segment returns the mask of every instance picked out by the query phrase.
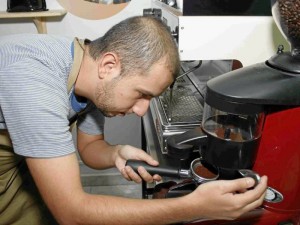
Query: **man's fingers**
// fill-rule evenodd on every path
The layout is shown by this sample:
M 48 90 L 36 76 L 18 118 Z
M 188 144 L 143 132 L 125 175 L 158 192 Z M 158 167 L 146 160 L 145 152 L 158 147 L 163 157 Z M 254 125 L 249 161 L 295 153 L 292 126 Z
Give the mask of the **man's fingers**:
M 162 181 L 162 177 L 160 175 L 156 174 L 153 176 L 153 179 L 156 181 Z
M 248 178 L 243 178 L 232 180 L 226 181 L 223 183 L 222 184 L 222 190 L 224 194 L 227 193 L 234 193 L 240 191 L 238 190 L 243 190 L 248 189 L 254 186 L 255 184 L 255 182 L 253 178 L 247 177 Z
M 142 153 L 138 155 L 138 160 L 144 161 L 148 164 L 154 166 L 158 166 L 159 162 L 158 164 L 158 161 L 154 160 L 150 155 L 145 152 Z
M 131 180 L 137 183 L 141 183 L 142 181 L 139 175 L 129 166 L 125 166 L 124 171 L 126 175 L 125 176 L 122 172 L 122 174 L 127 180 Z
M 263 203 L 266 193 L 266 192 L 265 190 L 261 196 L 260 194 L 260 197 L 256 200 L 246 205 L 245 206 L 243 210 L 246 212 L 251 211 L 249 210 L 254 210 L 256 208 L 260 207 Z M 253 189 L 252 191 L 254 191 Z
M 255 184 L 255 180 L 251 178 L 248 177 L 229 181 L 222 184 L 222 188 L 221 189 L 224 195 L 225 194 L 234 194 L 234 198 L 243 204 L 249 204 L 260 199 L 262 199 L 266 191 L 267 185 L 267 176 L 262 176 L 260 182 L 254 189 L 253 187 Z M 240 192 L 243 190 L 248 190 L 244 192 Z
M 138 168 L 138 172 L 141 177 L 142 177 L 144 181 L 152 183 L 150 182 L 153 182 L 153 178 L 152 175 L 150 175 L 144 167 L 140 166 Z
M 139 168 L 138 166 L 138 171 L 139 175 L 143 178 L 143 180 L 149 183 L 151 183 L 155 181 L 161 181 L 162 179 L 160 175 L 156 174 L 152 176 L 144 167 L 140 166 Z
M 128 175 L 126 171 L 125 167 L 121 170 L 120 171 L 122 175 L 126 180 L 131 181 L 131 179 Z
M 126 166 L 121 172 L 125 179 L 135 181 L 133 182 L 139 183 L 143 180 L 142 179 L 148 183 L 151 183 L 155 181 L 161 181 L 162 177 L 157 174 L 153 175 L 153 176 L 147 172 L 147 171 L 144 167 L 140 166 L 137 168 L 137 172 L 134 171 L 130 166 Z
M 254 204 L 258 204 L 260 205 L 262 203 L 266 193 L 267 183 L 267 178 L 266 176 L 262 176 L 260 182 L 254 189 L 246 191 L 245 193 L 237 194 L 236 197 L 238 198 L 246 204 L 248 205 L 258 206 Z

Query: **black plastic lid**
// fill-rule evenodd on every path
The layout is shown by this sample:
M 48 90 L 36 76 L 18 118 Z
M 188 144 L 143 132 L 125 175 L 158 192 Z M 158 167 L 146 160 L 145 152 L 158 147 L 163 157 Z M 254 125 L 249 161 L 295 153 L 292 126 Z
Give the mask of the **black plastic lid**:
M 268 63 L 260 63 L 254 65 L 239 69 L 222 75 L 212 79 L 207 82 L 207 92 L 205 101 L 211 106 L 220 110 L 233 113 L 242 114 L 246 114 L 248 115 L 263 112 L 266 105 L 295 106 L 300 106 L 300 75 L 294 73 L 290 73 L 268 66 Z

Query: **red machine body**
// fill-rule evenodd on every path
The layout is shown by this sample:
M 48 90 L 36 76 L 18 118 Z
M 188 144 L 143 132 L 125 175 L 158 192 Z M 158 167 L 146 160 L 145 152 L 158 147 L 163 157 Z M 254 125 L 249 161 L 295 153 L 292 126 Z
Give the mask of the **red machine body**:
M 300 107 L 288 109 L 281 111 L 273 112 L 266 115 L 261 140 L 253 170 L 259 174 L 268 176 L 268 185 L 282 194 L 283 198 L 282 202 L 274 203 L 264 202 L 263 206 L 244 215 L 240 218 L 234 221 L 212 220 L 197 221 L 187 224 L 212 225 L 300 225 L 300 142 Z
M 258 151 L 257 156 L 253 170 L 257 172 L 261 175 L 268 175 L 268 185 L 280 192 L 283 196 L 283 201 L 276 203 L 267 203 L 263 206 L 268 210 L 281 213 L 300 213 L 300 176 L 299 178 L 300 170 L 300 134 L 299 130 L 300 122 L 300 107 L 272 113 L 266 116 L 262 137 Z

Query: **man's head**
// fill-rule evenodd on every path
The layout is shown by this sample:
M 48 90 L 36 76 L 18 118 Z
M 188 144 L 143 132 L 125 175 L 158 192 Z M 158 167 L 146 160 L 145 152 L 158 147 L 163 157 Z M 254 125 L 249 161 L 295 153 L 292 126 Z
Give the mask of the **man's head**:
M 150 68 L 153 65 L 166 56 L 166 61 L 165 65 L 173 75 L 175 77 L 178 75 L 180 67 L 179 62 L 179 57 L 177 47 L 171 34 L 168 28 L 162 21 L 152 17 L 143 17 L 140 16 L 136 17 L 132 17 L 125 20 L 112 27 L 104 36 L 91 42 L 89 46 L 90 50 L 90 54 L 95 61 L 106 52 L 113 52 L 117 54 L 120 59 L 121 65 L 121 74 L 126 75 L 134 73 L 139 74 L 137 73 L 145 74 Z
M 159 95 L 172 83 L 179 72 L 180 66 L 178 50 L 173 38 L 168 28 L 158 19 L 151 17 L 133 17 L 119 23 L 113 27 L 102 37 L 93 41 L 89 45 L 89 53 L 91 57 L 98 64 L 97 75 L 98 77 L 96 90 L 94 94 L 94 101 L 97 107 L 107 116 L 123 115 L 131 113 L 134 113 L 140 116 L 144 115 L 149 107 L 149 103 L 151 98 Z

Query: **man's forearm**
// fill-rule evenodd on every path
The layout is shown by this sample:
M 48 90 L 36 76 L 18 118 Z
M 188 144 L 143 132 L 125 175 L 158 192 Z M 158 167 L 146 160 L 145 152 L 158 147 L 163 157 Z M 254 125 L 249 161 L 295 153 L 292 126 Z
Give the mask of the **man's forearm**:
M 91 224 L 120 224 L 124 225 L 145 224 L 143 225 L 152 224 L 158 225 L 161 224 L 167 224 L 179 222 L 192 217 L 192 212 L 187 212 L 186 210 L 188 201 L 183 201 L 183 198 L 147 200 L 133 199 L 127 199 L 110 196 L 100 196 L 90 195 L 81 202 L 82 209 L 86 209 L 85 211 L 79 210 L 80 215 L 78 215 L 82 223 Z
M 103 140 L 100 140 L 93 142 L 88 145 L 82 150 L 81 149 L 80 154 L 81 158 L 86 165 L 92 168 L 97 169 L 105 169 L 110 168 L 115 166 L 115 159 L 118 149 L 121 146 L 117 145 L 111 145 L 106 142 Z

